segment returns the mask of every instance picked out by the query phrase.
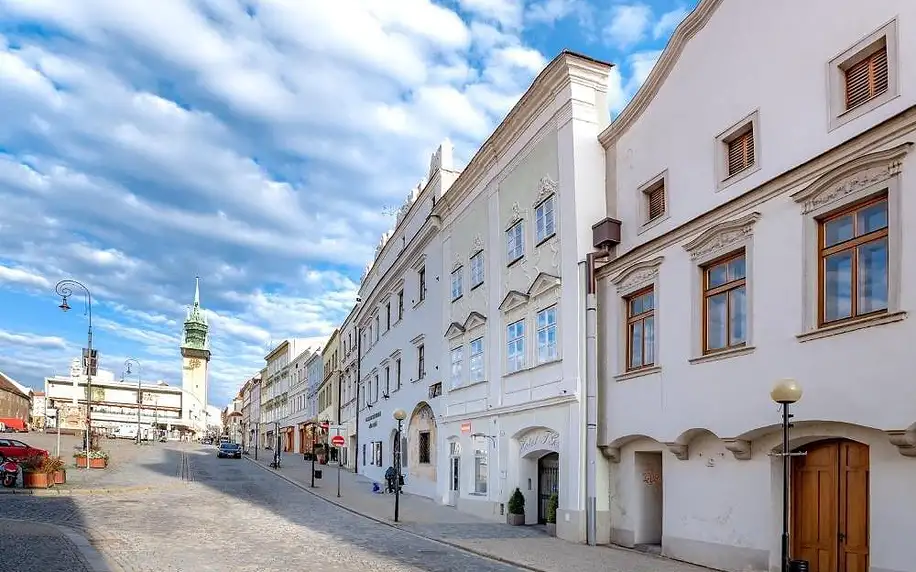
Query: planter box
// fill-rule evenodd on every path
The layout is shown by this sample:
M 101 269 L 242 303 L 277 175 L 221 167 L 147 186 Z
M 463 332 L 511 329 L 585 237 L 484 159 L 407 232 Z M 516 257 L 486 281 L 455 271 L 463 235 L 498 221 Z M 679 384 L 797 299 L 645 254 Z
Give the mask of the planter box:
M 58 484 L 66 484 L 66 469 L 62 469 L 53 473 L 53 483 L 57 485 Z
M 53 483 L 53 475 L 45 473 L 25 472 L 23 475 L 23 484 L 25 488 L 49 488 Z
M 550 536 L 556 536 L 556 522 L 552 523 L 548 522 L 547 524 L 546 522 L 546 527 L 547 531 Z
M 507 516 L 507 524 L 515 526 L 525 525 L 525 514 L 516 514 L 508 513 Z
M 100 469 L 105 469 L 107 466 L 107 459 L 101 458 L 89 458 L 89 468 Z M 76 466 L 79 468 L 86 468 L 86 457 L 76 457 Z

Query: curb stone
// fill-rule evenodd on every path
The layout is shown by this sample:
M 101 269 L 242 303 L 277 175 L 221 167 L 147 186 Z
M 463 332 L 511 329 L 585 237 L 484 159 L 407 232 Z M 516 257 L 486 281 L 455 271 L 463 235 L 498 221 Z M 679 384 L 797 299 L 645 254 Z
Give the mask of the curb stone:
M 105 558 L 91 543 L 86 536 L 69 527 L 65 526 L 41 521 L 3 518 L 3 520 L 11 522 L 27 522 L 31 524 L 42 526 L 46 526 L 55 530 L 73 544 L 82 557 L 88 568 L 94 572 L 124 572 L 121 567 Z
M 181 485 L 173 485 L 169 486 L 137 486 L 115 487 L 90 488 L 74 489 L 56 489 L 52 487 L 44 489 L 8 488 L 0 489 L 0 495 L 24 495 L 45 497 L 62 496 L 75 496 L 99 494 L 114 494 L 138 492 L 145 492 L 157 490 L 166 490 L 176 488 L 180 488 Z

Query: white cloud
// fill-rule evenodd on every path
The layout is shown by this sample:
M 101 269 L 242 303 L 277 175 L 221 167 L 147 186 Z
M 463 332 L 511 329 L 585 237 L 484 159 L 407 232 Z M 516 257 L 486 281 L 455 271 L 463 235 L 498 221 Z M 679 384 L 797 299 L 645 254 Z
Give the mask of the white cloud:
M 523 0 L 458 0 L 458 4 L 462 9 L 486 20 L 491 21 L 510 28 L 519 26 L 521 24 L 524 8 L 524 4 Z
M 638 3 L 613 6 L 611 10 L 610 20 L 603 30 L 603 37 L 607 43 L 619 49 L 624 50 L 640 42 L 645 36 L 651 25 L 652 11 L 648 5 Z
M 31 271 L 20 268 L 13 268 L 0 265 L 0 284 L 26 286 L 31 287 L 46 288 L 50 288 L 50 282 L 42 276 L 38 275 Z
M 663 14 L 659 20 L 655 24 L 653 28 L 653 38 L 658 39 L 667 36 L 675 29 L 686 16 L 689 12 L 683 5 Z
M 16 333 L 3 330 L 0 330 L 0 342 L 33 348 L 54 349 L 65 349 L 70 346 L 63 338 L 56 336 L 45 336 L 26 333 Z
M 608 104 L 613 115 L 619 114 L 626 106 L 645 81 L 661 55 L 661 50 L 648 51 L 631 53 L 626 59 L 625 63 L 629 71 L 628 80 L 624 79 L 619 67 L 615 67 L 611 70 L 608 87 Z

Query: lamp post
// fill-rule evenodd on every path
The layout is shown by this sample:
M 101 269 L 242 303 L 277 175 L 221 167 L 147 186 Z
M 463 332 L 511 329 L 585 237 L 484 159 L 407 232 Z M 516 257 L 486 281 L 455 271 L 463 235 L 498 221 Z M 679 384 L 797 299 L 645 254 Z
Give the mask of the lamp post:
M 781 454 L 783 462 L 783 509 L 781 548 L 781 572 L 789 572 L 789 502 L 790 468 L 789 459 L 792 454 L 789 449 L 789 436 L 790 420 L 793 416 L 789 412 L 789 406 L 799 401 L 802 396 L 802 390 L 795 380 L 789 379 L 783 379 L 776 383 L 770 393 L 771 399 L 782 407 L 782 429 L 783 445 Z
M 57 295 L 61 296 L 61 303 L 59 307 L 62 311 L 67 312 L 70 308 L 68 301 L 74 287 L 82 289 L 85 293 L 86 309 L 88 320 L 86 372 L 87 373 L 86 422 L 85 446 L 86 452 L 86 468 L 88 471 L 89 465 L 89 456 L 91 445 L 91 411 L 92 389 L 92 324 L 91 301 L 91 292 L 86 286 L 76 280 L 66 279 L 56 283 L 55 290 Z
M 402 423 L 406 416 L 406 412 L 402 409 L 398 409 L 394 411 L 393 416 L 397 423 L 397 429 L 396 440 L 398 453 L 396 457 L 396 470 L 395 495 L 394 518 L 394 522 L 398 522 L 399 518 L 399 502 L 402 474 L 401 470 L 402 464 Z
M 140 435 L 141 431 L 141 409 L 142 405 L 141 388 L 141 363 L 135 358 L 129 358 L 125 361 L 126 375 L 131 375 L 131 366 L 136 363 L 138 377 L 137 384 L 137 427 L 136 444 L 139 445 L 141 441 Z

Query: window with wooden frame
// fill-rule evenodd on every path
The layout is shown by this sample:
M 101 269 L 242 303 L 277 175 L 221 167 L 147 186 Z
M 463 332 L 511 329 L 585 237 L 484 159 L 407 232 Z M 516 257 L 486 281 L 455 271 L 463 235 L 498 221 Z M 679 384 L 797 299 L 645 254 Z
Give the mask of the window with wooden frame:
M 755 148 L 754 133 L 752 125 L 748 125 L 746 129 L 741 130 L 726 141 L 727 151 L 727 176 L 730 177 L 739 173 L 753 166 L 755 162 Z
M 650 287 L 639 291 L 625 298 L 627 309 L 626 335 L 627 345 L 627 364 L 626 369 L 630 371 L 655 365 L 655 308 L 654 289 Z
M 419 432 L 418 447 L 418 462 L 421 464 L 429 464 L 431 461 L 431 445 L 430 432 L 426 431 Z
M 664 177 L 647 189 L 643 191 L 646 204 L 646 222 L 652 221 L 664 215 L 666 211 L 666 191 Z
M 746 256 L 745 251 L 741 250 L 712 262 L 703 268 L 703 349 L 705 354 L 730 349 L 744 347 L 747 341 L 747 325 Z
M 887 92 L 889 85 L 889 79 L 888 56 L 886 43 L 882 43 L 874 52 L 844 70 L 845 88 L 845 109 L 850 110 L 871 100 Z
M 888 201 L 885 193 L 825 216 L 818 221 L 819 269 L 819 326 L 888 311 Z

